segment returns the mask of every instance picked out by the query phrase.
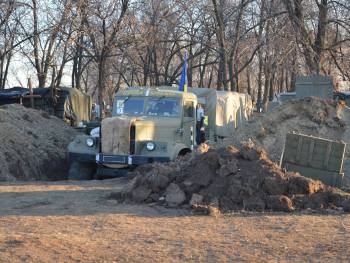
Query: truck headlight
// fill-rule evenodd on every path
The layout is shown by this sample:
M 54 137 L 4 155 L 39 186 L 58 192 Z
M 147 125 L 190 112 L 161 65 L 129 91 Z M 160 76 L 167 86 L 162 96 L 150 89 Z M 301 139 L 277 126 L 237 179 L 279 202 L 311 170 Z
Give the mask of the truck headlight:
M 86 140 L 86 144 L 89 148 L 90 147 L 94 146 L 95 143 L 93 138 L 87 138 Z
M 147 150 L 152 151 L 155 149 L 155 145 L 154 142 L 148 142 L 146 145 Z

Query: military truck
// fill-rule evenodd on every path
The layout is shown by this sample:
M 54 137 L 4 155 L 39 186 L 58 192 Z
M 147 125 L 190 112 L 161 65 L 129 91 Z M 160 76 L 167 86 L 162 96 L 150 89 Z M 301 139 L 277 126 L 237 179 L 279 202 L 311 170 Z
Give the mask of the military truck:
M 69 157 L 71 164 L 68 177 L 72 179 L 91 179 L 94 175 L 111 177 L 123 175 L 123 171 L 127 168 L 142 164 L 154 162 L 167 162 L 192 151 L 196 144 L 195 139 L 198 132 L 196 128 L 197 117 L 196 110 L 199 98 L 205 107 L 205 113 L 208 117 L 208 131 L 214 139 L 219 135 L 226 135 L 230 132 L 222 132 L 225 126 L 227 130 L 236 128 L 232 123 L 244 123 L 235 121 L 237 117 L 237 111 L 236 107 L 241 108 L 244 104 L 242 99 L 238 99 L 239 105 L 234 105 L 231 100 L 223 100 L 224 95 L 214 90 L 204 89 L 192 89 L 193 92 L 181 92 L 168 87 L 151 88 L 147 87 L 137 87 L 123 90 L 118 92 L 115 97 L 111 117 L 103 119 L 97 133 L 92 132 L 91 136 L 83 134 L 78 135 L 68 146 Z M 227 107 L 222 106 L 225 102 L 232 102 Z M 242 98 L 242 94 L 235 93 L 237 97 Z M 217 113 L 217 108 L 226 109 Z M 233 96 L 229 91 L 225 97 Z M 227 112 L 231 106 L 232 113 Z M 216 96 L 207 96 L 209 93 Z M 214 99 L 217 103 L 213 105 Z M 200 96 L 202 93 L 207 95 Z M 198 92 L 198 96 L 194 92 Z

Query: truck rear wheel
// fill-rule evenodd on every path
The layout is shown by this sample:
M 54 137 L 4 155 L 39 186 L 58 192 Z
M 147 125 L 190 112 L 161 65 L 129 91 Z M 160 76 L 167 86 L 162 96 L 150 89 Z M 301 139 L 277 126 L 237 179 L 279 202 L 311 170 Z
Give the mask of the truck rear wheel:
M 68 174 L 68 179 L 71 180 L 92 180 L 96 170 L 96 165 L 88 163 L 73 162 L 72 164 L 71 162 L 70 168 Z

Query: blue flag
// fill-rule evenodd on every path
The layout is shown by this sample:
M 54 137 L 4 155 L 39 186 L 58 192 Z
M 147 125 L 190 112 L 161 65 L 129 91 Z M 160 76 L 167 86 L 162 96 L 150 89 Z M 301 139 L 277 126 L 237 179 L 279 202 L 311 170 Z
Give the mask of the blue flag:
M 183 66 L 180 80 L 179 85 L 179 91 L 187 92 L 187 52 L 185 52 L 184 57 L 184 62 Z

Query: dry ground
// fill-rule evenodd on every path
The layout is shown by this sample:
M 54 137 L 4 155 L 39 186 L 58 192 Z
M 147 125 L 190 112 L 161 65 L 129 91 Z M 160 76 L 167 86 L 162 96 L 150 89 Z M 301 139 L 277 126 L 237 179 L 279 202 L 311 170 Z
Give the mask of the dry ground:
M 238 213 L 216 217 L 192 215 L 190 210 L 170 209 L 149 205 L 132 205 L 118 204 L 116 200 L 106 198 L 112 192 L 120 191 L 125 185 L 125 179 L 111 179 L 113 180 L 78 182 L 69 181 L 53 182 L 1 182 L 0 187 L 0 262 L 350 262 L 350 214 L 319 214 L 305 213 L 299 214 L 273 213 Z
M 350 262 L 350 214 L 324 209 L 322 214 L 317 214 L 310 211 L 294 213 L 239 213 L 222 215 L 218 217 L 193 215 L 191 210 L 175 208 L 170 209 L 150 204 L 130 205 L 118 203 L 116 199 L 109 198 L 112 193 L 116 194 L 126 186 L 125 179 L 77 182 L 70 181 L 48 182 L 25 182 L 20 180 L 55 179 L 63 179 L 66 175 L 66 145 L 77 132 L 61 121 L 42 112 L 24 108 L 19 105 L 0 106 L 0 131 L 2 142 L 0 149 L 0 204 L 0 262 L 187 262 Z M 349 112 L 338 114 L 339 107 L 330 102 L 311 100 L 291 103 L 256 121 L 252 121 L 225 144 L 230 146 L 234 139 L 242 142 L 249 138 L 266 147 L 272 157 L 279 158 L 285 132 L 292 130 L 320 136 L 331 139 L 350 141 L 350 133 Z M 347 182 L 349 183 L 350 156 L 348 149 L 344 166 Z

